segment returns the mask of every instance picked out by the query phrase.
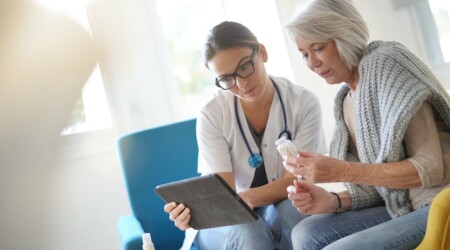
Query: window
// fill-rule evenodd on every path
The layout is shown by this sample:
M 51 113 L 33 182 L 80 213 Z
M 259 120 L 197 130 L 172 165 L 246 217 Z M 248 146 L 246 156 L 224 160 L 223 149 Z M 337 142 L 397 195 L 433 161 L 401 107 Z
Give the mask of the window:
M 214 84 L 214 77 L 205 67 L 202 60 L 202 51 L 208 31 L 217 24 L 225 20 L 240 22 L 254 32 L 259 41 L 266 46 L 269 56 L 269 60 L 266 66 L 268 73 L 293 79 L 293 74 L 289 61 L 285 44 L 275 2 L 271 0 L 262 0 L 257 2 L 251 1 L 201 0 L 175 0 L 171 1 L 157 0 L 156 6 L 165 34 L 165 39 L 170 51 L 174 74 L 181 92 L 182 112 L 186 118 L 195 116 L 202 104 L 217 88 Z M 278 62 L 287 62 L 285 64 Z
M 85 132 L 110 128 L 112 127 L 112 123 L 102 79 L 101 77 L 99 68 L 97 64 L 83 88 L 80 99 L 76 103 L 71 115 L 66 125 L 61 134 L 66 135 Z
M 434 21 L 437 29 L 439 43 L 441 48 L 441 51 L 443 56 L 444 62 L 449 63 L 450 61 L 450 20 L 449 16 L 450 12 L 450 1 L 434 0 L 428 0 Z
M 450 92 L 450 72 L 449 68 L 450 64 L 450 20 L 449 16 L 450 10 L 450 5 L 449 1 L 433 0 L 397 1 L 391 0 L 398 5 L 394 5 L 396 10 L 404 8 L 410 18 L 408 27 L 404 26 L 406 30 L 410 27 L 411 37 L 406 41 L 417 46 L 408 46 L 415 52 L 426 61 L 443 86 Z
M 112 123 L 104 88 L 103 83 L 98 65 L 97 65 L 89 78 L 83 87 L 81 97 L 75 104 L 71 116 L 61 134 L 61 135 L 65 135 L 104 129 L 112 127 Z M 48 8 L 57 10 L 62 12 L 70 17 L 82 26 L 90 34 L 89 22 L 86 13 L 84 1 L 70 0 L 36 0 L 37 4 L 42 4 Z

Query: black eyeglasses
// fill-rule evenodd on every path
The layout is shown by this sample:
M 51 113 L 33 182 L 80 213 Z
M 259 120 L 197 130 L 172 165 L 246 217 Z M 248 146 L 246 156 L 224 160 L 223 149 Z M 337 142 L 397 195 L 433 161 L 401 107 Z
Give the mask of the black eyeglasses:
M 236 80 L 236 76 L 240 77 L 241 78 L 247 78 L 251 76 L 254 72 L 255 70 L 254 66 L 254 62 L 258 49 L 254 48 L 252 56 L 250 60 L 243 64 L 239 66 L 235 72 L 229 75 L 225 76 L 220 79 L 216 79 L 216 83 L 215 81 L 216 86 L 221 88 L 225 90 L 227 90 L 233 87 L 237 84 Z

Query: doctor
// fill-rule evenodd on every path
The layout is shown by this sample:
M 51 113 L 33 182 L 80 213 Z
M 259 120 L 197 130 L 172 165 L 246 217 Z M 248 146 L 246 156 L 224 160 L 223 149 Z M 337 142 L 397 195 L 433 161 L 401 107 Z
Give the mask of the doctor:
M 195 236 L 195 244 L 200 249 L 292 249 L 290 237 L 292 228 L 305 216 L 296 211 L 287 197 L 286 188 L 293 183 L 294 176 L 285 170 L 282 163 L 283 159 L 278 153 L 274 142 L 282 136 L 289 138 L 299 150 L 325 153 L 325 145 L 319 101 L 313 93 L 298 85 L 294 85 L 286 79 L 267 75 L 264 64 L 268 59 L 267 51 L 250 30 L 241 24 L 233 22 L 222 22 L 211 30 L 206 42 L 204 51 L 206 67 L 216 76 L 215 84 L 219 89 L 216 95 L 202 108 L 197 121 L 197 137 L 199 148 L 199 173 L 205 174 L 218 173 L 260 216 L 257 222 L 202 230 Z M 164 210 L 169 213 L 176 226 L 182 230 L 189 229 L 190 210 L 182 204 L 173 202 L 165 205 Z

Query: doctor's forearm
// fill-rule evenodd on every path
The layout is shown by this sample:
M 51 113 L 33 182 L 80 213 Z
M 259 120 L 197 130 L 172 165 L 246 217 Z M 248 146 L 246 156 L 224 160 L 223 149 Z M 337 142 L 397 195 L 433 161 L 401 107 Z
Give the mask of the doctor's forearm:
M 285 177 L 269 183 L 263 186 L 256 188 L 252 188 L 240 194 L 242 196 L 244 196 L 247 201 L 250 202 L 253 207 L 259 207 L 268 205 L 273 204 L 287 198 L 287 187 L 293 183 L 294 177 Z

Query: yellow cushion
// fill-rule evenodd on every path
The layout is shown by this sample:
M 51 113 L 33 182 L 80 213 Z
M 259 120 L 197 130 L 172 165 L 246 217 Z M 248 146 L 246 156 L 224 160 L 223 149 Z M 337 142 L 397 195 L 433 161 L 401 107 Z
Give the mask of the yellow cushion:
M 450 188 L 446 188 L 439 193 L 434 199 L 431 205 L 428 217 L 426 233 L 422 242 L 417 249 L 420 250 L 427 250 L 431 249 L 436 250 L 450 250 Z

